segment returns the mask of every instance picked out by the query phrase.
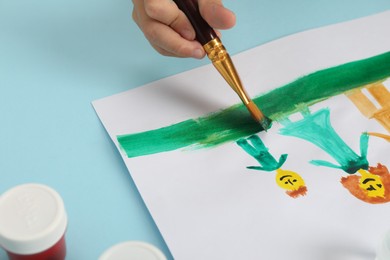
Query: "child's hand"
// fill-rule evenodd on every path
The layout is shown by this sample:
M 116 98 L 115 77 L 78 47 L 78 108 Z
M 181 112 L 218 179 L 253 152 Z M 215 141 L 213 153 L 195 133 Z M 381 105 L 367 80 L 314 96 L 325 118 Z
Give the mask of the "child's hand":
M 132 16 L 134 20 L 143 32 L 145 36 L 153 47 L 161 54 L 166 56 L 183 57 L 191 57 L 201 59 L 206 55 L 201 44 L 195 41 L 195 32 L 186 16 L 176 5 L 172 0 L 133 0 L 134 7 Z M 216 29 L 228 29 L 234 26 L 235 22 L 235 15 L 229 10 L 223 7 L 221 0 L 198 0 L 200 12 L 204 19 L 208 22 L 210 26 Z

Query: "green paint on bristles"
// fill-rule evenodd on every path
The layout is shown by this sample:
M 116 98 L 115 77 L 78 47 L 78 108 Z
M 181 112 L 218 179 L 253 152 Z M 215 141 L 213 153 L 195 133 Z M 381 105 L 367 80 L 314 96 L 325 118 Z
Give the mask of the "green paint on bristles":
M 312 73 L 253 99 L 254 103 L 261 108 L 262 112 L 268 117 L 270 128 L 273 120 L 282 119 L 289 115 L 300 111 L 304 108 L 350 90 L 363 87 L 368 84 L 384 80 L 390 76 L 390 51 L 386 53 L 365 59 L 352 62 Z M 190 119 L 168 126 L 144 132 L 116 136 L 122 149 L 129 158 L 186 148 L 203 148 L 211 147 L 252 135 L 264 130 L 259 123 L 252 119 L 246 108 L 243 104 L 238 104 L 226 109 L 195 119 Z
M 261 123 L 261 125 L 263 129 L 264 130 L 266 131 L 271 128 L 272 124 L 272 120 L 268 117 L 265 116 Z

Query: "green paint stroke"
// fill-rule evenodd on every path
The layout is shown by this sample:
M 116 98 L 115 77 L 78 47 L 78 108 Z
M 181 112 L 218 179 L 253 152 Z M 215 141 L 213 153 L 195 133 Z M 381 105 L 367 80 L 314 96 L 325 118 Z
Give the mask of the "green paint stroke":
M 244 105 L 239 104 L 226 109 L 195 119 L 191 119 L 161 128 L 139 133 L 121 135 L 117 136 L 119 145 L 129 158 L 186 148 L 195 148 L 212 147 L 227 142 L 231 142 L 264 130 L 250 116 Z M 257 97 L 253 100 L 270 119 L 275 120 L 283 118 L 293 113 L 300 111 L 301 107 L 306 107 L 331 97 L 345 92 L 352 89 L 362 87 L 367 84 L 384 80 L 390 76 L 390 51 L 384 54 L 326 69 L 307 75 L 279 88 Z
M 253 135 L 246 139 L 242 138 L 236 142 L 243 150 L 256 159 L 261 166 L 249 166 L 246 168 L 250 169 L 266 171 L 274 171 L 278 169 L 283 165 L 287 158 L 287 154 L 282 154 L 277 162 L 274 157 L 269 153 L 269 149 L 265 146 L 260 137 L 256 135 Z
M 304 119 L 295 122 L 285 121 L 285 127 L 279 130 L 280 134 L 284 135 L 297 137 L 310 142 L 322 149 L 335 159 L 340 165 L 335 165 L 329 162 L 318 160 L 311 161 L 311 163 L 320 166 L 324 166 L 341 169 L 348 173 L 352 174 L 361 169 L 368 169 L 367 153 L 368 143 L 368 135 L 366 134 L 362 135 L 360 143 L 361 156 L 357 155 L 341 138 L 335 131 L 330 122 L 330 114 L 329 109 L 322 109 L 313 114 L 307 113 L 303 113 Z

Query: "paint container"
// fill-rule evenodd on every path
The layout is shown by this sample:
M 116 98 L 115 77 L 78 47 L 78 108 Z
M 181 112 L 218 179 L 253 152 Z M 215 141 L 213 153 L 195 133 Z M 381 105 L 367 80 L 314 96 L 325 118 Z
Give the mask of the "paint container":
M 389 260 L 390 258 L 390 229 L 388 232 L 383 235 L 381 242 L 378 247 L 377 251 L 376 258 L 375 260 Z
M 159 249 L 152 245 L 144 242 L 134 241 L 128 241 L 115 245 L 104 252 L 99 258 L 99 260 L 130 260 L 134 259 L 139 260 L 168 260 L 165 256 Z
M 67 223 L 67 218 L 63 201 L 58 193 L 51 188 L 40 184 L 24 184 L 15 187 L 2 194 L 0 198 L 0 244 L 6 251 L 11 260 L 61 260 L 65 259 L 66 252 L 65 239 L 65 234 Z

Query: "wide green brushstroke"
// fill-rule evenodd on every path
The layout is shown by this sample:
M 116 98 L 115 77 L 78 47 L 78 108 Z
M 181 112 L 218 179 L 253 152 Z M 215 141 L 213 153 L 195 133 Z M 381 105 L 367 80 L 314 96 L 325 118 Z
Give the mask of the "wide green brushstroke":
M 261 166 L 249 166 L 246 168 L 250 169 L 266 171 L 274 171 L 278 169 L 283 165 L 287 158 L 287 154 L 282 154 L 278 161 L 269 153 L 268 149 L 264 144 L 258 135 L 253 135 L 246 139 L 242 138 L 236 142 L 243 150 L 256 159 Z
M 277 120 L 299 111 L 302 107 L 306 107 L 349 90 L 360 87 L 373 82 L 384 80 L 390 76 L 390 51 L 384 54 L 326 69 L 304 76 L 286 85 L 255 98 L 254 102 L 263 110 L 264 114 L 273 120 Z M 241 103 L 227 109 L 196 119 L 191 119 L 169 126 L 140 133 L 119 135 L 117 139 L 122 149 L 129 158 L 139 156 L 175 150 L 187 147 L 212 147 L 223 143 L 237 140 L 243 137 L 252 135 L 263 130 L 260 125 L 253 120 L 246 109 Z
M 279 130 L 280 134 L 284 135 L 297 137 L 310 142 L 322 149 L 335 159 L 339 164 L 339 166 L 325 161 L 315 160 L 312 163 L 319 166 L 324 166 L 341 169 L 350 174 L 354 173 L 360 169 L 368 169 L 368 162 L 366 157 L 368 145 L 368 134 L 362 135 L 360 144 L 361 146 L 361 156 L 357 155 L 341 138 L 335 131 L 330 122 L 330 113 L 329 109 L 322 109 L 314 113 L 303 113 L 304 118 L 296 122 L 284 121 L 286 124 L 283 128 Z

